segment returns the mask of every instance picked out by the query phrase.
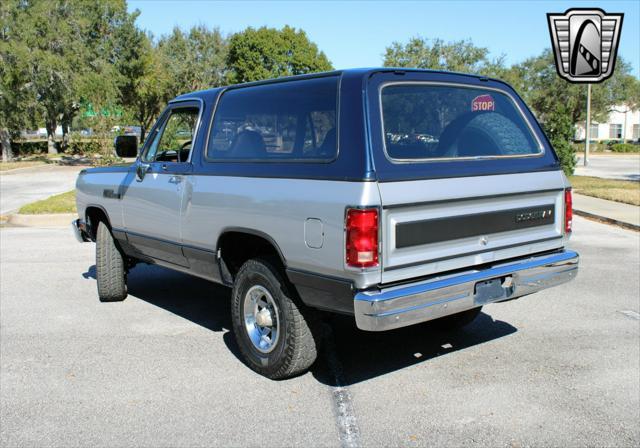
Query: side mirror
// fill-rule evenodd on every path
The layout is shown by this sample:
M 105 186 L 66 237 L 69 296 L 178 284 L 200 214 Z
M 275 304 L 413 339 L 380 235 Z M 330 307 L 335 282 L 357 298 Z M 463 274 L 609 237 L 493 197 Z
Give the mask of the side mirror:
M 122 135 L 116 137 L 114 142 L 115 150 L 116 154 L 120 157 L 125 158 L 132 158 L 137 157 L 138 151 L 137 137 L 133 135 Z

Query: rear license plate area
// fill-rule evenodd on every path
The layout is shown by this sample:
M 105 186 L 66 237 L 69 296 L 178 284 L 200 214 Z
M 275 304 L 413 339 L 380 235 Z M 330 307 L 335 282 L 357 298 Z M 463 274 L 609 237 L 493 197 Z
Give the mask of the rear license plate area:
M 475 284 L 474 291 L 474 301 L 476 305 L 480 306 L 500 300 L 507 299 L 510 295 L 512 291 L 512 286 L 513 280 L 511 276 L 503 277 L 482 281 Z

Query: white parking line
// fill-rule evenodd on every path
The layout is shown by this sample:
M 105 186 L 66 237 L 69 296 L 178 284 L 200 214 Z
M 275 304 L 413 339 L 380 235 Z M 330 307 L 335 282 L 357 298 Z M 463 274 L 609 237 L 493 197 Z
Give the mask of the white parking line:
M 630 310 L 620 310 L 619 312 L 624 315 L 631 318 L 636 320 L 640 320 L 640 313 Z
M 325 336 L 325 354 L 327 362 L 335 384 L 332 391 L 339 436 L 342 448 L 357 448 L 361 446 L 360 439 L 360 433 L 356 418 L 351 394 L 348 388 L 344 386 L 343 368 L 337 357 L 335 343 L 333 333 L 330 328 L 325 330 L 329 332 Z

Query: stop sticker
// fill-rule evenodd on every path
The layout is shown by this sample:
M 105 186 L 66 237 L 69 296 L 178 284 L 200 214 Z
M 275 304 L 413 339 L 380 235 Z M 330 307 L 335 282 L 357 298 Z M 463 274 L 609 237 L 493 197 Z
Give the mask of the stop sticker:
M 485 94 L 476 97 L 473 99 L 471 107 L 472 112 L 485 111 L 495 111 L 495 102 L 491 95 Z

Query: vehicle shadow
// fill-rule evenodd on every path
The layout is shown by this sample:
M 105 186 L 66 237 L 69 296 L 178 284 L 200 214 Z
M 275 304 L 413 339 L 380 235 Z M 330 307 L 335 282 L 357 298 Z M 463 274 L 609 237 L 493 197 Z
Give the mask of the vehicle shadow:
M 132 298 L 142 300 L 215 332 L 225 331 L 231 329 L 230 312 L 230 289 L 206 280 L 184 274 L 155 265 L 149 265 L 141 263 L 137 265 L 129 272 L 127 280 L 128 300 Z M 87 279 L 96 279 L 96 267 L 92 264 L 82 276 Z
M 358 329 L 352 316 L 323 314 L 320 336 L 324 347 L 310 373 L 321 383 L 331 386 L 347 386 L 394 372 L 416 364 L 423 363 L 440 356 L 451 355 L 457 351 L 484 343 L 515 333 L 517 329 L 508 323 L 493 319 L 489 314 L 481 313 L 473 323 L 462 329 L 446 331 L 440 329 L 436 323 L 427 323 L 385 332 L 366 332 Z M 231 331 L 230 306 L 230 289 L 214 283 L 154 265 L 139 264 L 129 272 L 127 284 L 130 298 L 142 300 L 215 332 L 223 332 L 223 342 L 234 355 L 242 361 L 239 350 Z M 96 279 L 96 266 L 90 266 L 82 276 L 87 279 Z
M 319 382 L 332 386 L 347 386 L 400 370 L 410 366 L 426 362 L 440 356 L 449 355 L 466 348 L 482 344 L 517 332 L 516 328 L 506 322 L 495 320 L 489 315 L 483 312 L 470 324 L 463 328 L 452 330 L 443 330 L 436 321 L 384 332 L 367 332 L 357 329 L 353 317 L 333 315 L 329 320 L 328 333 L 325 338 L 324 362 L 316 363 L 311 373 Z

